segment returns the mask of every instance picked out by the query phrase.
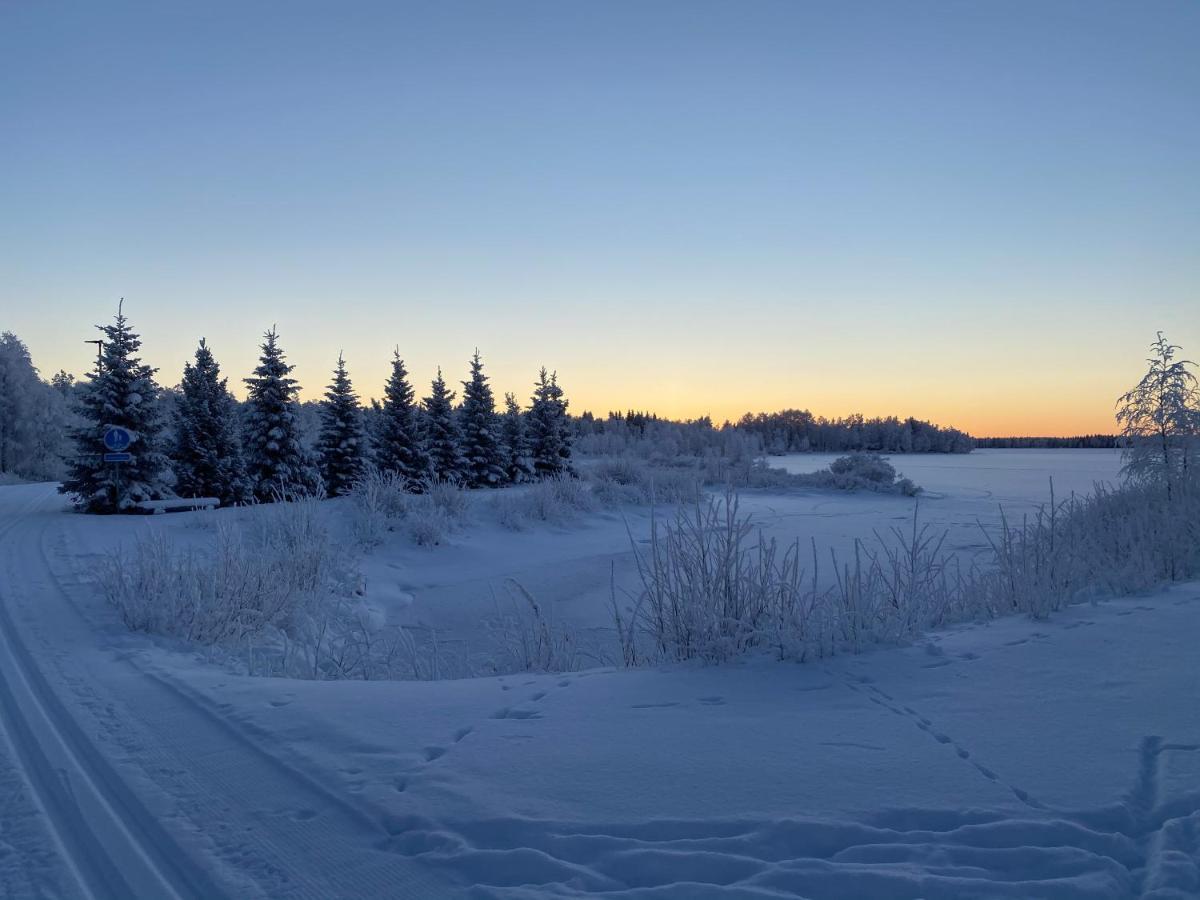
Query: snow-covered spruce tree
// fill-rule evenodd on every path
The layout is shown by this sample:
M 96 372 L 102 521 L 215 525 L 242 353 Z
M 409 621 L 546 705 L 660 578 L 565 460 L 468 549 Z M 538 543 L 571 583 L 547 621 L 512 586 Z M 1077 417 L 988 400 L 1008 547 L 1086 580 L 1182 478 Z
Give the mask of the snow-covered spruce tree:
M 83 424 L 71 431 L 74 449 L 67 477 L 59 487 L 60 492 L 72 495 L 76 508 L 89 513 L 110 513 L 130 511 L 140 502 L 161 499 L 172 494 L 168 459 L 161 449 L 161 416 L 158 404 L 159 389 L 153 379 L 155 370 L 143 364 L 137 354 L 141 344 L 139 336 L 132 331 L 121 304 L 113 324 L 98 327 L 104 334 L 102 350 L 97 372 L 88 374 L 79 395 L 79 413 Z M 134 435 L 130 462 L 108 463 L 103 461 L 105 429 L 109 426 L 123 427 Z
M 505 393 L 505 411 L 501 419 L 501 433 L 505 458 L 505 469 L 507 480 L 513 484 L 531 480 L 534 474 L 531 445 L 524 415 L 513 393 Z
M 392 371 L 385 386 L 384 399 L 378 418 L 378 429 L 374 436 L 376 465 L 382 470 L 393 473 L 405 479 L 407 483 L 415 488 L 430 474 L 430 464 L 424 445 L 414 391 L 408 380 L 408 373 L 397 349 L 392 360 Z
M 1156 340 L 1151 344 L 1152 356 L 1148 359 L 1149 369 L 1137 385 L 1118 399 L 1117 420 L 1126 439 L 1123 473 L 1130 479 L 1159 484 L 1165 487 L 1169 499 L 1180 485 L 1185 485 L 1196 473 L 1197 436 L 1200 431 L 1200 394 L 1196 377 L 1190 370 L 1196 365 L 1188 360 L 1175 359 L 1179 347 L 1172 344 L 1158 331 Z
M 470 363 L 470 379 L 463 382 L 463 401 L 459 411 L 462 450 L 465 461 L 464 479 L 468 487 L 490 487 L 502 485 L 506 480 L 503 449 L 495 407 L 494 397 L 483 368 L 477 348 Z
M 185 497 L 217 497 L 225 506 L 248 502 L 251 496 L 241 447 L 237 406 L 227 387 L 227 379 L 221 377 L 219 367 L 205 341 L 201 338 L 192 363 L 185 363 L 175 419 L 175 440 L 174 467 L 176 475 L 176 493 Z
M 429 456 L 431 476 L 445 481 L 460 482 L 463 478 L 465 470 L 465 460 L 462 453 L 460 435 L 453 405 L 455 393 L 448 391 L 440 367 L 437 376 L 432 382 L 431 395 L 424 400 L 425 449 Z
M 249 388 L 243 427 L 243 446 L 250 485 L 254 498 L 265 503 L 297 494 L 306 494 L 318 490 L 319 475 L 299 439 L 297 423 L 297 382 L 289 376 L 293 367 L 287 364 L 279 344 L 275 327 L 264 334 L 259 365 L 251 378 L 243 379 Z
M 543 366 L 536 383 L 528 418 L 533 463 L 536 475 L 541 478 L 552 477 L 573 472 L 570 461 L 571 451 L 570 425 L 567 414 L 568 402 L 564 399 L 562 390 L 557 383 L 556 373 L 548 374 Z
M 339 354 L 332 381 L 327 390 L 322 408 L 322 424 L 317 444 L 321 473 L 329 496 L 337 496 L 348 493 L 364 473 L 366 443 L 361 410 L 345 367 L 343 356 Z

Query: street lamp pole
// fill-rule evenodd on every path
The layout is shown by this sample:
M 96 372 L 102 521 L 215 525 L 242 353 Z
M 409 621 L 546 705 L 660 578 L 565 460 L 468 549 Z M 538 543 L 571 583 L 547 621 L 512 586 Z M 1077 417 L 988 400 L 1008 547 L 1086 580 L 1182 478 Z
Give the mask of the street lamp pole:
M 85 343 L 93 344 L 97 345 L 97 375 L 101 374 L 102 368 L 102 362 L 103 340 L 99 339 L 94 339 L 92 340 L 85 340 Z

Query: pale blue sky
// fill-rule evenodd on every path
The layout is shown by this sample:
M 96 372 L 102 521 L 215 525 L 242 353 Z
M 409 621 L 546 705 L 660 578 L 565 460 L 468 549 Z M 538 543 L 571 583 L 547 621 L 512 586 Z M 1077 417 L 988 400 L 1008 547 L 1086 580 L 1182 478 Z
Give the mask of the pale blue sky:
M 477 344 L 499 389 L 526 393 L 539 364 L 558 369 L 577 410 L 648 406 L 676 416 L 805 405 L 822 414 L 908 412 L 988 433 L 1110 429 L 1112 400 L 1138 373 L 1145 346 L 1159 327 L 1200 357 L 1200 2 L 797 2 L 435 3 L 3 3 L 0 11 L 0 324 L 25 338 L 43 371 L 86 368 L 90 325 L 108 317 L 120 295 L 168 384 L 203 334 L 235 381 L 252 367 L 259 333 L 274 323 L 311 397 L 342 349 L 362 394 L 378 396 L 392 347 L 398 343 L 423 391 L 439 362 L 457 379 Z

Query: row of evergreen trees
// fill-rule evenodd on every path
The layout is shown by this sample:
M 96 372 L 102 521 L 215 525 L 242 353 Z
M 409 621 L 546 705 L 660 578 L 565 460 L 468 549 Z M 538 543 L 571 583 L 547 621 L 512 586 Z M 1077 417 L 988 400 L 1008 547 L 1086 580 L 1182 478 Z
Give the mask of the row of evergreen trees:
M 321 491 L 333 496 L 348 492 L 371 465 L 400 477 L 415 492 L 437 479 L 472 487 L 487 487 L 571 473 L 571 435 L 566 400 L 554 374 L 541 369 L 528 410 L 522 410 L 513 394 L 505 395 L 505 411 L 500 415 L 478 351 L 473 355 L 459 406 L 439 370 L 429 396 L 418 402 L 399 351 L 395 353 L 383 400 L 363 410 L 340 354 L 321 407 L 320 433 L 312 452 L 304 446 L 298 419 L 298 386 L 273 328 L 264 335 L 259 365 L 245 382 L 249 393 L 244 404 L 236 402 L 209 347 L 202 338 L 192 361 L 185 365 L 172 423 L 164 422 L 154 370 L 139 359 L 140 340 L 120 308 L 113 324 L 100 327 L 105 336 L 97 369 L 82 385 L 79 401 L 82 425 L 71 432 L 75 450 L 61 490 L 74 496 L 77 507 L 90 512 L 124 511 L 143 501 L 172 496 L 218 498 L 223 505 L 272 500 Z M 103 435 L 108 426 L 123 426 L 135 435 L 130 461 L 114 466 L 103 461 Z

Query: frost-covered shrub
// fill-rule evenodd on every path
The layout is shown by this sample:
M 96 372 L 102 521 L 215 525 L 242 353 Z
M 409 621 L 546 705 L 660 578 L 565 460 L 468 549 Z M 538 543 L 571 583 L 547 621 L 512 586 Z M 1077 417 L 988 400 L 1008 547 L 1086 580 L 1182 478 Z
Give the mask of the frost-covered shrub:
M 394 522 L 404 517 L 408 509 L 410 496 L 407 492 L 405 479 L 391 472 L 371 469 L 360 479 L 351 492 L 351 502 L 353 506 L 353 524 L 355 535 L 364 546 L 374 546 L 382 542 L 387 532 L 391 531 Z
M 894 467 L 881 456 L 873 453 L 859 453 L 840 457 L 830 464 L 829 469 L 836 476 L 861 480 L 879 484 L 890 484 L 895 481 L 896 473 Z
M 363 546 L 375 546 L 382 542 L 388 532 L 403 531 L 419 546 L 430 546 L 443 543 L 452 531 L 465 520 L 471 505 L 465 490 L 454 484 L 438 480 L 425 482 L 420 493 L 411 493 L 409 483 L 398 475 L 377 471 L 369 472 L 357 482 L 351 493 L 354 534 Z
M 432 506 L 438 510 L 450 521 L 456 523 L 464 521 L 467 516 L 470 506 L 470 500 L 467 491 L 454 481 L 442 479 L 433 479 L 425 482 L 422 495 Z
M 583 513 L 591 512 L 598 508 L 598 501 L 587 481 L 564 475 L 545 479 L 514 491 L 499 494 L 492 499 L 491 506 L 499 522 L 506 527 L 517 531 L 534 522 L 543 522 L 561 524 L 571 521 Z
M 101 568 L 100 585 L 129 629 L 173 637 L 221 650 L 254 674 L 319 679 L 361 679 L 462 677 L 470 673 L 465 653 L 452 653 L 435 635 L 387 625 L 365 599 L 365 586 L 346 548 L 331 538 L 315 500 L 257 508 L 246 528 L 219 519 L 211 545 L 200 550 L 176 547 L 165 529 L 149 528 L 129 550 L 112 554 Z
M 920 525 L 916 511 L 911 526 L 877 535 L 872 542 L 856 541 L 850 557 L 822 559 L 815 546 L 805 555 L 797 542 L 784 549 L 757 533 L 750 518 L 739 513 L 735 493 L 680 508 L 669 522 L 653 521 L 649 549 L 633 544 L 642 588 L 629 606 L 613 601 L 614 622 L 626 663 L 695 658 L 719 662 L 754 649 L 772 649 L 782 657 L 804 659 L 913 637 L 923 631 L 953 622 L 1022 612 L 1040 618 L 1078 600 L 1134 592 L 1200 574 L 1200 484 L 1168 493 L 1162 486 L 1134 483 L 1115 490 L 1100 488 L 1089 497 L 1051 503 L 1016 527 L 1004 520 L 996 534 L 984 529 L 991 555 L 965 566 L 941 545 L 944 537 Z M 833 585 L 822 588 L 819 573 L 824 565 L 832 567 Z
M 225 521 L 218 523 L 209 552 L 176 548 L 165 530 L 151 528 L 127 551 L 116 551 L 100 568 L 100 586 L 129 628 L 203 643 L 235 645 L 271 632 L 289 636 L 302 628 L 307 617 L 318 613 L 330 596 L 354 594 L 358 576 L 346 553 L 332 541 L 318 518 L 315 500 L 260 509 L 247 530 Z
M 495 655 L 489 667 L 497 673 L 520 672 L 560 672 L 575 671 L 589 663 L 594 664 L 599 661 L 597 655 L 585 651 L 576 632 L 557 623 L 552 608 L 546 608 L 517 581 L 510 579 L 505 584 L 505 599 L 497 601 L 496 614 L 488 623 Z
M 455 523 L 444 508 L 432 503 L 415 503 L 409 509 L 405 522 L 406 531 L 412 541 L 419 546 L 436 546 L 445 542 L 454 528 Z

